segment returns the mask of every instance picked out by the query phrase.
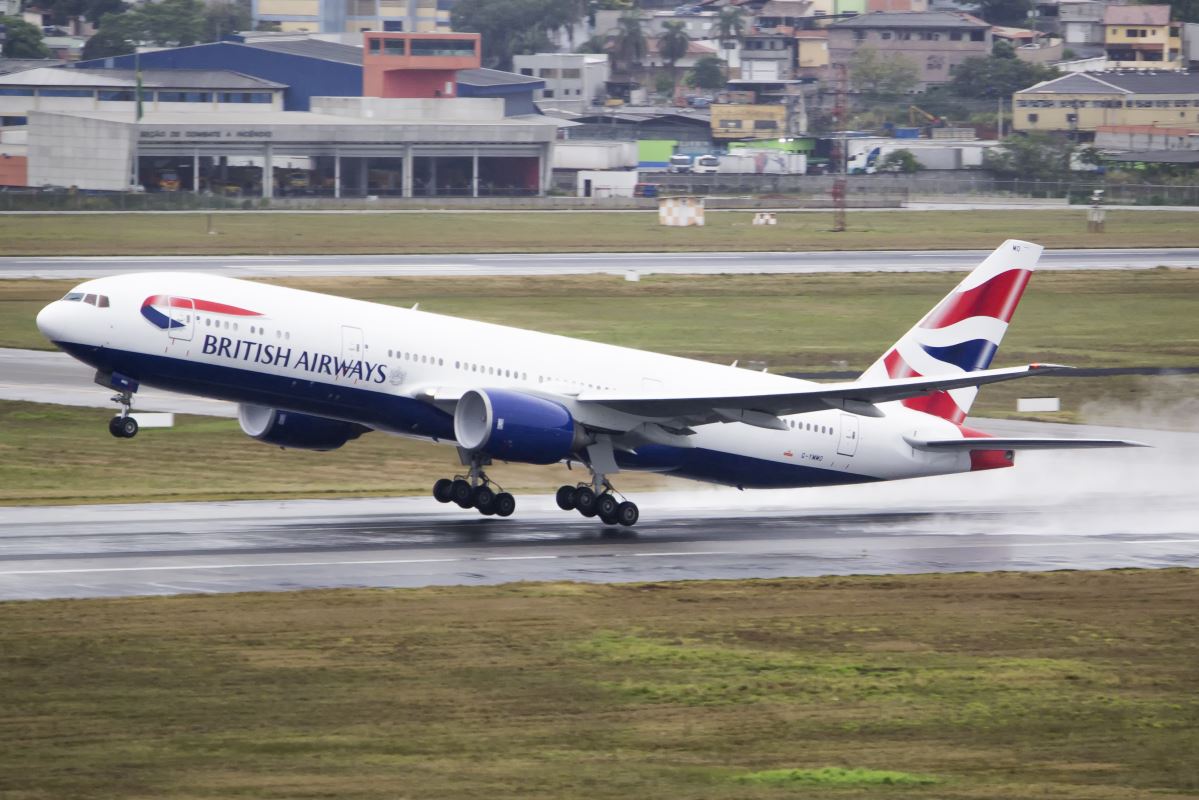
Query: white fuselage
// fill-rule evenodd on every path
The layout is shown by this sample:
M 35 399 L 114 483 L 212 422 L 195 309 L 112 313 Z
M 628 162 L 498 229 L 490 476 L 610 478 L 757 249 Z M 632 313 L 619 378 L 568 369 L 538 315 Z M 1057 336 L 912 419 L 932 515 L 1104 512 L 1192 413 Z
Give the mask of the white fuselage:
M 436 400 L 469 389 L 510 389 L 562 400 L 569 409 L 571 398 L 585 393 L 670 391 L 700 395 L 733 389 L 744 394 L 783 392 L 809 381 L 362 301 L 203 274 L 139 273 L 90 280 L 72 291 L 106 297 L 109 306 L 66 300 L 50 304 L 39 317 L 38 325 L 55 344 L 101 371 L 118 372 L 150 386 L 349 421 L 397 434 L 453 443 L 453 419 Z M 968 452 L 934 453 L 914 449 L 904 439 L 960 438 L 961 432 L 949 421 L 885 402 L 881 418 L 830 410 L 782 417 L 787 430 L 773 430 L 736 422 L 698 425 L 685 446 L 632 447 L 618 455 L 622 469 L 648 469 L 701 480 L 748 487 L 806 486 L 914 477 L 970 470 Z M 191 298 L 179 306 L 166 299 L 146 311 L 150 298 Z

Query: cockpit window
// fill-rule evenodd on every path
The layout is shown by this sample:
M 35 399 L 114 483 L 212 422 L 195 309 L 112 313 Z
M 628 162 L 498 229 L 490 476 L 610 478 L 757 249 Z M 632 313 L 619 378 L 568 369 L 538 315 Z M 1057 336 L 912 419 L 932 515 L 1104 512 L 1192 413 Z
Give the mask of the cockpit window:
M 103 295 L 98 296 L 97 306 L 101 308 L 106 308 L 110 307 L 109 297 Z
M 96 295 L 88 293 L 84 297 L 83 303 L 84 302 L 88 304 L 96 305 Z
M 72 292 L 64 296 L 63 300 L 75 302 L 83 300 L 84 294 L 77 292 Z

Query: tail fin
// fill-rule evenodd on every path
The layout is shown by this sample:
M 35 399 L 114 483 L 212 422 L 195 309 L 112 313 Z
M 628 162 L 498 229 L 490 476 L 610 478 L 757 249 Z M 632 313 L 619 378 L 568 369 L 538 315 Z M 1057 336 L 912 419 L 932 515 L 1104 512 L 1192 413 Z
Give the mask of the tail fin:
M 1043 249 L 1040 245 L 1016 240 L 1006 240 L 862 375 L 861 379 L 881 380 L 961 374 L 988 368 L 999 345 Z M 938 392 L 901 401 L 906 407 L 944 418 L 958 424 L 964 420 L 977 393 L 977 387 Z

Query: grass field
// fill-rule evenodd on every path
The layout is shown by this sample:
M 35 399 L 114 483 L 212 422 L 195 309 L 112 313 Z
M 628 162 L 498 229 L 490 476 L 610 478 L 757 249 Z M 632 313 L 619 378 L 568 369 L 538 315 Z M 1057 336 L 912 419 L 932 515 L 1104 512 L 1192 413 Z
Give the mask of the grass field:
M 223 254 L 665 251 L 698 250 L 779 250 L 992 248 L 1007 238 L 1023 238 L 1053 248 L 1096 247 L 1166 247 L 1199 245 L 1199 216 L 1190 212 L 1108 211 L 1105 234 L 1089 234 L 1086 229 L 1086 207 L 1032 211 L 850 212 L 848 232 L 833 233 L 831 213 L 782 212 L 777 226 L 752 226 L 752 212 L 709 212 L 704 228 L 664 228 L 653 213 L 622 212 L 518 213 L 273 214 L 269 212 L 211 215 L 215 233 L 208 234 L 208 214 L 32 215 L 0 216 L 0 237 L 7 255 L 161 255 L 165 253 Z
M 266 798 L 739 798 L 879 798 L 1113 800 L 1192 798 L 1199 794 L 1199 603 L 1199 572 L 1168 570 L 1085 573 L 940 575 L 621 585 L 519 584 L 497 587 L 11 603 L 0 605 L 0 795 L 8 800 Z

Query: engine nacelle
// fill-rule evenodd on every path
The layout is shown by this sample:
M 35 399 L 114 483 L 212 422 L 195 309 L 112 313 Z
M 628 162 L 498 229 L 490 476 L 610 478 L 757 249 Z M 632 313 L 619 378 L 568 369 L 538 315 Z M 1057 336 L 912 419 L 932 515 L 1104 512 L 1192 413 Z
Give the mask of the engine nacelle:
M 454 417 L 455 438 L 461 447 L 473 452 L 480 452 L 502 460 L 538 464 L 551 464 L 565 459 L 585 444 L 583 432 L 566 408 L 557 402 L 516 391 L 498 389 L 472 390 L 467 391 L 458 401 Z
M 358 424 L 260 406 L 240 404 L 238 410 L 238 421 L 243 432 L 256 440 L 286 448 L 325 451 L 337 449 L 349 441 L 357 438 L 371 429 Z

